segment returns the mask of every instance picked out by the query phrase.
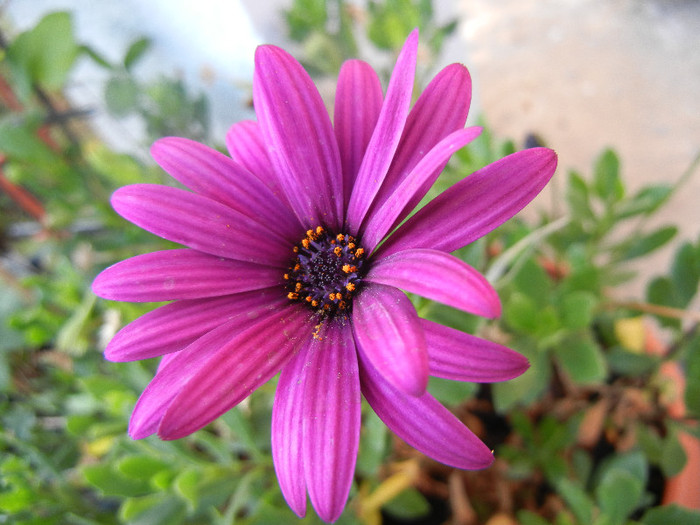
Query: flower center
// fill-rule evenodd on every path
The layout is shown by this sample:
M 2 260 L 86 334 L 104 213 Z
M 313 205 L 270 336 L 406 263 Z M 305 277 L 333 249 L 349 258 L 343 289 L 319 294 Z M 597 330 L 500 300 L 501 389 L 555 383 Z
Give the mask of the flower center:
M 295 256 L 288 270 L 284 275 L 288 292 L 287 296 L 290 300 L 303 302 L 316 311 L 325 315 L 332 316 L 339 312 L 347 311 L 350 307 L 353 294 L 358 288 L 361 282 L 364 249 L 358 246 L 356 239 L 349 235 L 341 233 L 336 235 L 319 226 L 312 230 L 308 230 L 304 239 L 294 247 Z

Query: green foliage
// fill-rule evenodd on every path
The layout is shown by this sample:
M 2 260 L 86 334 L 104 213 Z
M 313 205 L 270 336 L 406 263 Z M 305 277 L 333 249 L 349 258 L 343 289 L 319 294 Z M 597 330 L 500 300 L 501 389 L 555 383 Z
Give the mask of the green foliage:
M 110 72 L 104 98 L 114 116 L 140 116 L 152 137 L 173 134 L 205 139 L 208 131 L 207 101 L 189 94 L 181 81 L 168 79 L 145 85 L 136 74 L 151 42 L 137 38 L 115 64 L 75 40 L 69 13 L 53 13 L 11 41 L 0 70 L 22 102 L 23 110 L 0 113 L 0 149 L 7 158 L 1 173 L 36 199 L 42 211 L 34 217 L 18 202 L 2 194 L 0 225 L 3 290 L 0 308 L 0 522 L 27 524 L 264 524 L 296 521 L 284 502 L 275 479 L 269 442 L 274 380 L 207 428 L 179 441 L 164 442 L 152 437 L 133 442 L 127 435 L 128 417 L 155 370 L 156 362 L 105 363 L 100 351 L 113 332 L 154 306 L 96 300 L 89 287 L 94 275 L 107 265 L 133 255 L 172 246 L 124 222 L 108 207 L 109 196 L 116 187 L 137 182 L 170 183 L 160 170 L 129 155 L 117 153 L 90 136 L 71 137 L 59 126 L 53 126 L 46 141 L 45 124 L 53 109 L 37 93 L 59 94 L 78 56 L 87 56 Z M 698 430 L 692 424 L 700 415 L 700 334 L 686 312 L 696 299 L 700 277 L 700 239 L 677 245 L 670 267 L 647 284 L 645 302 L 615 304 L 614 288 L 631 277 L 628 261 L 641 260 L 674 240 L 676 225 L 649 227 L 648 222 L 681 184 L 653 184 L 631 192 L 615 151 L 605 150 L 588 173 L 571 172 L 563 183 L 561 216 L 512 221 L 455 254 L 487 275 L 497 289 L 504 307 L 501 320 L 489 321 L 413 296 L 420 316 L 509 345 L 530 359 L 530 371 L 511 381 L 484 386 L 432 378 L 428 390 L 440 401 L 481 424 L 485 441 L 496 449 L 499 467 L 461 478 L 481 522 L 492 514 L 493 479 L 512 492 L 516 518 L 525 525 L 697 524 L 699 514 L 673 506 L 656 506 L 656 485 L 681 471 L 687 459 L 677 435 Z M 380 51 L 396 52 L 407 32 L 417 25 L 432 62 L 455 27 L 454 21 L 438 27 L 430 0 L 397 0 L 367 3 L 366 12 L 345 1 L 295 0 L 286 14 L 291 38 L 301 43 L 306 64 L 316 73 L 335 74 L 342 60 L 357 55 L 357 40 L 365 38 Z M 362 505 L 384 489 L 407 455 L 378 417 L 365 404 L 361 440 L 351 504 L 337 523 L 370 523 Z M 414 457 L 420 475 L 385 498 L 377 508 L 390 519 L 409 521 L 432 517 L 434 495 L 423 490 L 434 481 L 445 494 L 443 480 L 450 479 L 449 491 L 459 491 L 455 473 Z M 456 154 L 428 199 L 471 172 L 517 149 L 512 142 L 497 142 L 486 126 L 480 138 Z M 687 374 L 685 397 L 690 425 L 670 418 L 663 403 L 667 386 L 660 371 L 665 364 L 679 365 Z M 664 325 L 668 341 L 660 352 L 650 354 L 642 313 Z M 311 511 L 302 523 L 320 523 Z
M 28 99 L 31 95 L 33 87 L 39 85 L 48 90 L 56 91 L 63 87 L 72 66 L 79 53 L 79 47 L 74 40 L 71 16 L 66 12 L 56 12 L 43 17 L 36 26 L 22 33 L 16 37 L 7 49 L 7 57 L 13 77 L 16 93 L 23 99 Z M 52 45 L 46 45 L 48 41 Z
M 443 25 L 436 25 L 432 0 L 409 0 L 369 1 L 364 8 L 345 0 L 294 0 L 285 14 L 290 38 L 302 45 L 304 58 L 301 62 L 314 74 L 336 75 L 343 61 L 358 57 L 358 52 L 362 47 L 357 44 L 364 37 L 380 52 L 398 52 L 409 32 L 418 27 L 421 32 L 421 41 L 431 55 L 421 60 L 420 66 L 430 65 L 438 56 L 446 40 L 456 29 L 458 21 L 452 20 Z

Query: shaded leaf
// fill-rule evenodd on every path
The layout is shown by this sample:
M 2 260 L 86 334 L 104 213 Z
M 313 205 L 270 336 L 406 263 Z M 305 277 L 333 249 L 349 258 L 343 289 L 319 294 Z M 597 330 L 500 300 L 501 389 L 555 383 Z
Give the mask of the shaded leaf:
M 128 49 L 123 61 L 124 69 L 130 70 L 134 65 L 144 54 L 151 46 L 151 41 L 147 38 L 140 38 L 133 42 Z

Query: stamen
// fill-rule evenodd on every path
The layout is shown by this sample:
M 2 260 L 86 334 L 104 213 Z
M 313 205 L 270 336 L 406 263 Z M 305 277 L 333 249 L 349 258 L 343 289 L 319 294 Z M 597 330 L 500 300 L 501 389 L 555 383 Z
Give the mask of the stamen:
M 324 317 L 337 315 L 341 310 L 345 316 L 351 307 L 353 294 L 358 290 L 363 274 L 363 261 L 359 259 L 364 253 L 353 236 L 342 233 L 336 234 L 326 231 L 321 225 L 305 231 L 305 237 L 293 249 L 294 256 L 284 277 L 286 283 L 287 297 L 293 301 L 298 301 L 308 305 Z

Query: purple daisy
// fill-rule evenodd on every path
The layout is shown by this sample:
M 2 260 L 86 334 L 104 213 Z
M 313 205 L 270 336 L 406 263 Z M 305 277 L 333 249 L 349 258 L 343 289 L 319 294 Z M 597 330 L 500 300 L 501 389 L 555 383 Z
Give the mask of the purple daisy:
M 420 318 L 404 290 L 489 319 L 501 314 L 498 295 L 481 274 L 450 254 L 494 229 L 523 208 L 546 184 L 556 168 L 556 153 L 546 148 L 529 149 L 508 156 L 464 178 L 405 220 L 431 187 L 453 153 L 479 135 L 480 128 L 464 128 L 471 97 L 471 81 L 466 67 L 456 63 L 440 71 L 410 110 L 419 34 L 415 30 L 404 44 L 384 97 L 377 75 L 368 64 L 354 59 L 343 64 L 338 80 L 333 125 L 313 81 L 298 62 L 280 48 L 261 45 L 256 53 L 253 89 L 257 120 L 235 124 L 225 138 L 231 157 L 181 137 L 156 141 L 151 153 L 160 166 L 191 191 L 159 185 L 139 184 L 120 188 L 111 199 L 114 209 L 133 224 L 186 247 L 136 256 L 104 270 L 93 283 L 94 293 L 107 299 L 138 302 L 171 301 L 122 328 L 105 350 L 107 360 L 128 361 L 163 356 L 156 374 L 137 402 L 128 430 L 135 440 L 154 434 L 168 440 L 190 435 L 230 409 L 279 372 L 272 417 L 272 455 L 281 490 L 294 513 L 305 516 L 307 491 L 318 515 L 326 521 L 336 521 L 344 508 L 353 479 L 361 425 L 361 394 L 392 431 L 418 450 L 442 463 L 464 469 L 481 469 L 493 461 L 492 451 L 425 390 L 430 375 L 454 380 L 485 382 L 506 380 L 520 375 L 528 366 L 526 359 L 511 349 Z

